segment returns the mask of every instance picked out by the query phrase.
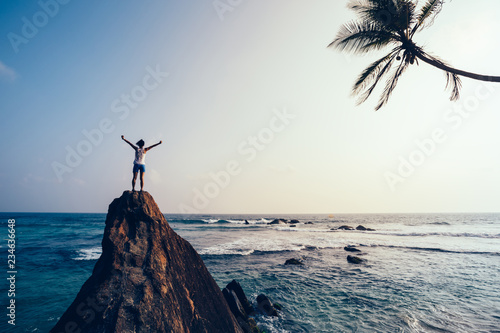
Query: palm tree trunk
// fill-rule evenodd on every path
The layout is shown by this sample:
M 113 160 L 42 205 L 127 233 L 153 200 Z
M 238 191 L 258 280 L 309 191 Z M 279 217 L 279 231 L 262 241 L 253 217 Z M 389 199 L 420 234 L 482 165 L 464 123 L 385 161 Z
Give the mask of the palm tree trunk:
M 437 60 L 429 58 L 427 56 L 416 50 L 415 51 L 416 57 L 425 62 L 444 71 L 453 73 L 462 76 L 477 80 L 483 81 L 494 82 L 500 82 L 500 76 L 494 76 L 482 75 L 469 72 L 460 70 L 450 67 L 443 63 Z

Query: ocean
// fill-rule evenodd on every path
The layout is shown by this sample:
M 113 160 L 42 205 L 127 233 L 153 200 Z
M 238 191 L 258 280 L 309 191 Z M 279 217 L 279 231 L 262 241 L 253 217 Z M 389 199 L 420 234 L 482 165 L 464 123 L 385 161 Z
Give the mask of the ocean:
M 167 215 L 166 219 L 177 233 L 189 241 L 200 254 L 213 277 L 221 288 L 234 279 L 239 281 L 251 302 L 261 292 L 284 307 L 278 318 L 256 316 L 257 325 L 267 333 L 280 332 L 500 332 L 500 214 L 407 214 L 325 215 Z M 0 286 L 2 309 L 0 332 L 48 332 L 73 300 L 82 285 L 90 275 L 101 252 L 101 243 L 106 214 L 0 213 L 2 276 Z M 8 261 L 8 222 L 15 219 L 15 296 L 8 296 L 11 288 Z M 347 263 L 347 253 L 343 248 L 348 245 L 354 245 L 362 251 L 358 256 L 366 261 L 359 265 Z M 288 224 L 268 225 L 275 218 L 296 219 L 300 222 L 294 227 Z M 334 230 L 341 225 L 357 226 L 362 225 L 375 231 Z M 15 326 L 9 324 L 9 301 L 15 299 Z M 283 265 L 290 257 L 302 260 L 303 266 Z

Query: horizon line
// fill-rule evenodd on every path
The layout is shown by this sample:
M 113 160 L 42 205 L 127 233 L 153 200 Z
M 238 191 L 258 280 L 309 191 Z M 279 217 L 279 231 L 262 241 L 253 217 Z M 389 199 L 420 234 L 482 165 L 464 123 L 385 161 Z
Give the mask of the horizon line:
M 480 212 L 476 211 L 461 211 L 453 212 L 447 211 L 449 212 L 343 212 L 332 214 L 334 213 L 212 213 L 208 212 L 190 213 L 168 213 L 162 212 L 163 215 L 185 215 L 189 216 L 198 215 L 327 215 L 325 216 L 333 215 L 334 218 L 337 215 L 370 215 L 387 214 L 391 215 L 402 214 L 410 214 L 408 215 L 417 214 L 500 214 L 500 211 L 484 211 Z M 10 211 L 0 211 L 0 214 L 106 214 L 109 212 L 82 212 L 60 211 L 59 212 L 53 211 L 42 212 L 38 211 L 16 211 L 18 212 Z

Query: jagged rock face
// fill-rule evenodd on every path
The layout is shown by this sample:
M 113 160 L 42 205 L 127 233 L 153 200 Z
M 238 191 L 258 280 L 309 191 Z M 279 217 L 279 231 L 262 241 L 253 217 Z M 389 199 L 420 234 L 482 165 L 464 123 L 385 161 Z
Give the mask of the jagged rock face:
M 121 197 L 113 201 L 109 207 L 102 244 L 103 252 L 95 267 L 92 275 L 85 283 L 74 301 L 51 331 L 55 333 L 64 332 L 107 332 L 125 333 L 130 332 L 222 332 L 242 332 L 224 299 L 221 291 L 206 268 L 201 258 L 189 243 L 175 233 L 170 227 L 151 196 L 146 192 L 137 192 L 125 191 Z

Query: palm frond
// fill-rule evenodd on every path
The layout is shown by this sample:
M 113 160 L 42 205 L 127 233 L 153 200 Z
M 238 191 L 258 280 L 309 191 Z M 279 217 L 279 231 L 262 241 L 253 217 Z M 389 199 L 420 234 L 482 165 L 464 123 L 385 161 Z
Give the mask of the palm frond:
M 332 43 L 329 44 L 328 47 L 335 47 L 341 51 L 345 51 L 357 53 L 366 53 L 375 49 L 379 49 L 391 43 L 396 41 L 397 36 L 387 31 L 380 30 L 377 25 L 368 21 L 364 21 L 360 22 L 356 21 L 352 21 L 342 26 L 337 36 Z
M 401 29 L 399 22 L 399 4 L 400 0 L 351 0 L 346 7 L 356 12 L 358 16 L 361 20 L 373 22 L 378 25 L 380 29 L 395 32 Z M 403 0 L 408 1 L 410 0 Z
M 415 3 L 411 0 L 397 0 L 397 13 L 394 18 L 395 22 L 394 24 L 401 30 L 407 30 L 416 23 L 416 7 Z
M 352 92 L 353 95 L 359 94 L 373 79 L 377 77 L 380 72 L 385 66 L 392 56 L 396 49 L 390 53 L 374 62 L 363 71 L 358 77 L 353 87 Z M 399 52 L 399 47 L 396 51 Z
M 372 19 L 375 13 L 380 10 L 390 2 L 394 8 L 395 4 L 391 0 L 374 1 L 372 0 L 350 0 L 348 4 L 347 3 L 347 8 L 354 11 L 358 14 L 360 18 L 367 19 Z
M 380 36 L 380 38 L 373 41 L 361 47 L 361 52 L 368 52 L 374 50 L 378 50 L 390 44 L 395 42 L 394 36 L 390 35 L 386 35 L 388 36 Z
M 460 91 L 462 84 L 460 77 L 455 73 L 449 71 L 443 70 L 445 73 L 447 82 L 445 88 L 451 91 L 450 100 L 455 101 L 460 98 Z M 449 67 L 444 61 L 434 56 L 429 55 L 419 48 L 418 51 L 426 57 L 439 64 Z
M 371 7 L 372 2 L 367 0 L 352 0 L 347 4 L 347 8 L 357 12 L 359 14 L 361 14 Z
M 401 61 L 401 62 L 396 70 L 395 70 L 393 75 L 387 79 L 386 84 L 386 86 L 379 100 L 379 102 L 375 108 L 376 112 L 378 110 L 385 105 L 388 101 L 397 84 L 399 79 L 403 73 L 408 67 L 409 66 L 409 62 L 405 61 Z
M 460 97 L 460 90 L 462 86 L 461 80 L 459 76 L 457 74 L 449 72 L 445 72 L 447 79 L 447 81 L 445 89 L 450 89 L 451 91 L 450 101 L 457 101 Z
M 422 29 L 431 25 L 434 23 L 434 19 L 439 12 L 441 11 L 444 0 L 428 0 L 421 9 L 417 17 L 417 22 L 412 31 L 412 36 L 418 31 L 422 30 Z
M 395 59 L 398 53 L 399 52 L 391 52 L 388 56 L 388 60 L 381 62 L 381 66 L 371 71 L 374 73 L 367 76 L 360 85 L 366 86 L 369 83 L 365 83 L 367 79 L 374 82 L 370 87 L 366 88 L 359 98 L 357 104 L 359 105 L 366 101 L 370 96 L 376 87 L 382 77 L 390 70 Z M 353 94 L 359 94 L 361 89 L 357 89 L 356 92 L 353 88 Z M 358 82 L 362 80 L 362 75 L 359 76 Z M 371 66 L 365 70 L 366 72 Z

